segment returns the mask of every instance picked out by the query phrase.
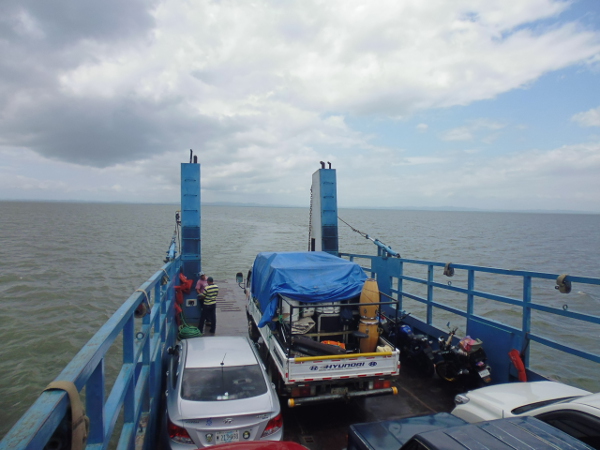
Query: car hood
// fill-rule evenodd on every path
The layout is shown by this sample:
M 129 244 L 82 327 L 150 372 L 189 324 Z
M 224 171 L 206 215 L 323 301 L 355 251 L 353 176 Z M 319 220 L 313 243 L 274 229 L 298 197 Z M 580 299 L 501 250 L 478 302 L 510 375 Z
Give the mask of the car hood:
M 562 383 L 547 381 L 540 381 L 536 382 L 510 383 L 490 386 L 470 391 L 466 394 L 470 400 L 464 407 L 474 406 L 476 404 L 483 405 L 498 418 L 507 417 L 512 416 L 511 411 L 517 407 L 540 401 L 549 400 L 558 398 L 579 396 L 591 394 L 590 392 L 571 386 Z
M 214 401 L 206 402 L 198 401 L 180 400 L 179 405 L 179 413 L 178 417 L 169 416 L 177 419 L 182 417 L 189 418 L 201 418 L 227 416 L 241 414 L 245 415 L 249 414 L 279 412 L 279 406 L 273 403 L 271 394 L 268 392 L 262 395 L 250 398 L 222 401 Z

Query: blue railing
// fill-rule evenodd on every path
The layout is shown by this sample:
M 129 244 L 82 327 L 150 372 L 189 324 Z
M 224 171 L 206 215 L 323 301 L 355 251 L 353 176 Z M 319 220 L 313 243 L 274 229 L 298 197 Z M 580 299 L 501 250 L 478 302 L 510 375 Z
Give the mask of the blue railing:
M 412 325 L 433 336 L 438 335 L 447 321 L 462 320 L 465 326 L 466 334 L 483 339 L 490 364 L 494 370 L 496 382 L 511 381 L 516 374 L 506 354 L 513 348 L 520 350 L 531 380 L 545 376 L 532 370 L 530 366 L 531 348 L 533 343 L 586 360 L 594 364 L 600 363 L 597 339 L 600 316 L 596 315 L 600 309 L 600 278 L 584 277 L 514 270 L 467 265 L 376 256 L 341 253 L 340 256 L 360 263 L 364 270 L 378 281 L 379 291 L 399 301 L 400 308 L 412 313 L 408 320 Z M 488 301 L 494 302 L 496 306 L 483 308 L 481 313 L 476 312 L 479 306 Z M 583 331 L 586 326 L 596 332 Z M 485 284 L 492 286 L 495 292 L 491 291 Z M 578 288 L 571 292 L 572 287 Z
M 56 379 L 72 382 L 85 398 L 85 411 L 90 420 L 90 427 L 86 449 L 106 449 L 112 441 L 120 449 L 142 448 L 153 449 L 157 441 L 163 376 L 163 356 L 166 348 L 174 342 L 176 327 L 173 322 L 174 285 L 179 283 L 180 258 L 176 258 L 164 266 L 134 292 L 79 352 Z M 39 450 L 44 448 L 51 438 L 59 441 L 71 438 L 53 434 L 60 428 L 69 406 L 69 398 L 63 390 L 44 391 L 33 405 L 15 425 L 0 443 L 0 450 Z M 107 397 L 108 382 L 105 368 L 107 359 L 117 357 L 108 355 L 109 351 L 122 354 L 122 364 Z

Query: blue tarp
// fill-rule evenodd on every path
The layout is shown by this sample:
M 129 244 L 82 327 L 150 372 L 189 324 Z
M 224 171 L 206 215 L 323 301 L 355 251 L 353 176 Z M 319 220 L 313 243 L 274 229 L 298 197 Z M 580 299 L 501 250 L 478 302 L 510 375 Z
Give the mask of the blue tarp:
M 337 302 L 359 296 L 367 276 L 359 265 L 324 252 L 264 252 L 257 255 L 253 267 L 251 281 L 251 287 L 252 295 L 257 298 L 263 315 L 259 328 L 271 321 L 276 311 L 278 302 L 278 295 L 283 295 L 292 299 L 306 303 Z

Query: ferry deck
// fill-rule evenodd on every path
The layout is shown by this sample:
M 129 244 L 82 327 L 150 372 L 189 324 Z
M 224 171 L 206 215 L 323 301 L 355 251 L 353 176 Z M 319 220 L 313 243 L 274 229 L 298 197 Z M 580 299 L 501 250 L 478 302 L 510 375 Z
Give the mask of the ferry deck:
M 398 395 L 357 399 L 347 403 L 339 402 L 323 403 L 289 408 L 285 401 L 281 402 L 284 415 L 284 439 L 297 442 L 312 450 L 328 450 L 345 449 L 348 429 L 350 424 L 393 419 L 445 411 L 449 412 L 453 407 L 453 399 L 456 394 L 465 390 L 463 387 L 446 382 L 436 377 L 428 379 L 419 378 L 402 366 L 401 373 L 394 383 L 398 390 Z M 245 309 L 245 296 L 242 289 L 233 281 L 216 281 L 220 289 L 217 301 L 217 322 L 216 335 L 229 335 L 242 336 L 247 335 L 247 323 Z

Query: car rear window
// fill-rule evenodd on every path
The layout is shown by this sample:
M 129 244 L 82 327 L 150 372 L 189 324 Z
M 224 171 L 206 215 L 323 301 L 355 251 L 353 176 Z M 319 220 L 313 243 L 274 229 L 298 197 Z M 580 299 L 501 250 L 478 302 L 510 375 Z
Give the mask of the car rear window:
M 181 394 L 182 399 L 194 401 L 223 401 L 255 397 L 267 393 L 267 386 L 259 364 L 249 366 L 242 366 L 210 368 L 186 368 L 183 374 Z

